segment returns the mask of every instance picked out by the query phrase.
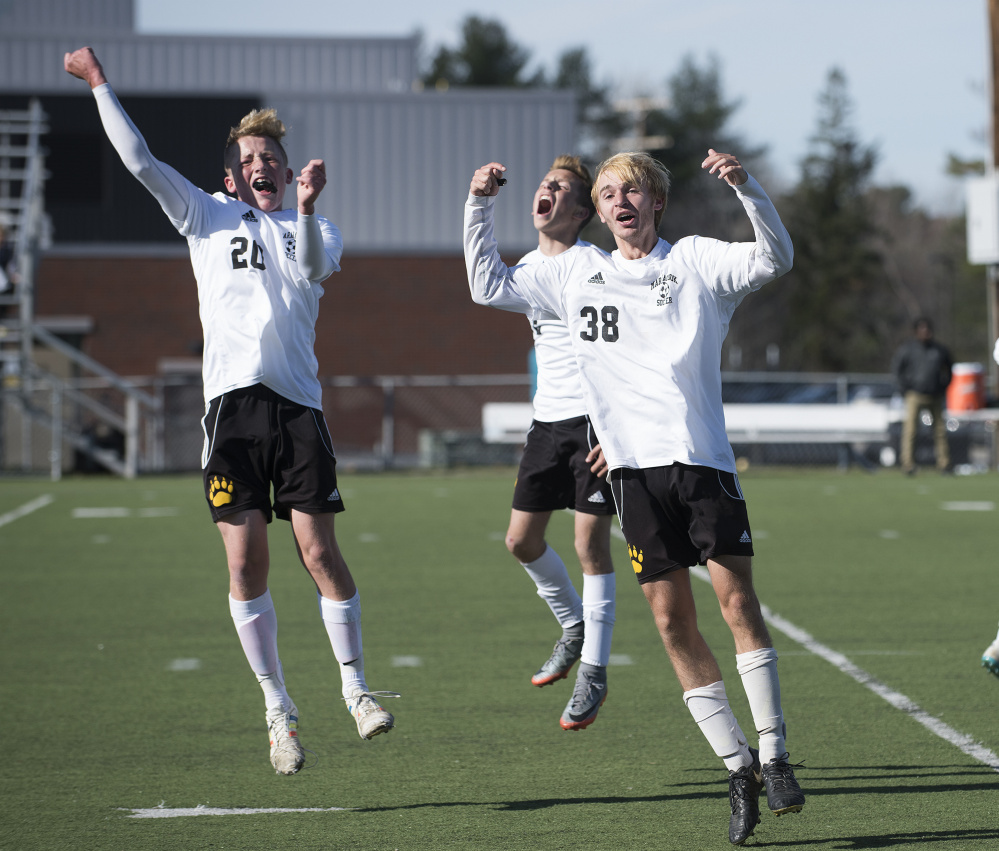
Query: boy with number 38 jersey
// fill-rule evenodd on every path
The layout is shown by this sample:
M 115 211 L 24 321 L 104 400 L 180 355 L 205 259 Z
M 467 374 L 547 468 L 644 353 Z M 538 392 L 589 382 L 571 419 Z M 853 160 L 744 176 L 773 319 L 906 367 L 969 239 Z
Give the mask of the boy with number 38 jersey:
M 805 800 L 789 764 L 775 653 L 752 582 L 752 541 L 748 517 L 725 428 L 721 391 L 721 349 L 733 312 L 745 296 L 791 269 L 792 243 L 771 201 L 734 156 L 710 150 L 701 166 L 725 181 L 745 208 L 755 232 L 755 242 L 735 244 L 699 237 L 688 237 L 672 245 L 657 236 L 669 189 L 669 173 L 646 153 L 620 153 L 601 164 L 592 190 L 597 212 L 614 237 L 617 248 L 611 255 L 583 247 L 548 259 L 544 264 L 507 268 L 500 259 L 493 233 L 493 209 L 505 166 L 494 161 L 474 172 L 465 209 L 464 244 L 470 288 L 475 302 L 537 316 L 556 316 L 568 325 L 589 411 L 609 468 L 609 481 L 632 563 L 681 686 L 685 703 L 710 745 L 729 770 L 730 842 L 742 845 L 759 823 L 758 797 L 765 786 L 769 808 L 777 815 L 801 810 Z M 722 612 L 735 640 L 737 665 L 760 737 L 758 750 L 750 746 L 730 707 L 718 664 L 698 629 L 688 567 L 706 563 Z

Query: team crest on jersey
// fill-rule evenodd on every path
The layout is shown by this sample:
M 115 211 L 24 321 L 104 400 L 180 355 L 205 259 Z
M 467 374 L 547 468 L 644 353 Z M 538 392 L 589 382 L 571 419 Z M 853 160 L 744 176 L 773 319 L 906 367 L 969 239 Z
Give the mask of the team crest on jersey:
M 253 223 L 258 223 L 259 221 L 254 214 L 252 208 L 242 215 L 242 220 Z
M 296 233 L 288 231 L 284 233 L 282 237 L 284 241 L 285 251 L 285 256 L 292 261 L 296 261 Z
M 656 305 L 660 307 L 673 303 L 670 286 L 671 283 L 678 283 L 674 274 L 665 274 L 658 277 L 651 285 L 650 289 L 657 292 Z

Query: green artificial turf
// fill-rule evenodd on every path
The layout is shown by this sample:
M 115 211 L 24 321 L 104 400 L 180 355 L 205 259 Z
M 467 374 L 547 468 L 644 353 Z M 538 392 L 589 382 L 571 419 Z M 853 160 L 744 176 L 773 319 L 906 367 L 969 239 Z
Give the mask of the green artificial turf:
M 347 511 L 337 518 L 337 537 L 361 591 L 368 685 L 403 695 L 386 705 L 398 718 L 395 731 L 362 742 L 340 698 L 338 670 L 318 615 L 314 588 L 296 559 L 287 523 L 271 527 L 271 587 L 280 622 L 279 643 L 289 689 L 299 707 L 301 740 L 319 762 L 294 777 L 277 776 L 269 766 L 262 698 L 235 636 L 228 610 L 224 552 L 204 505 L 199 478 L 0 479 L 0 692 L 4 757 L 0 764 L 0 849 L 569 849 L 694 849 L 727 847 L 727 774 L 689 717 L 619 537 L 614 540 L 619 599 L 608 700 L 588 730 L 568 734 L 557 726 L 572 680 L 539 690 L 528 682 L 558 636 L 557 625 L 504 545 L 514 470 L 341 475 Z M 774 626 L 790 752 L 808 801 L 802 813 L 777 819 L 766 812 L 748 847 L 827 849 L 951 849 L 999 847 L 999 773 L 871 690 L 882 687 L 992 754 L 999 754 L 999 680 L 978 665 L 998 622 L 999 477 L 752 469 L 742 476 L 756 542 L 756 586 L 767 608 L 814 642 L 809 648 Z M 734 709 L 747 731 L 753 725 L 735 669 L 732 642 L 707 583 L 694 581 L 702 631 L 719 658 Z M 549 539 L 578 577 L 568 513 L 552 517 Z M 815 651 L 816 645 L 841 655 L 871 680 L 866 685 Z M 11 513 L 43 494 L 53 501 L 17 519 Z M 237 813 L 185 816 L 171 811 L 199 806 Z M 158 807 L 174 818 L 134 818 L 135 811 Z M 314 811 L 238 814 L 246 808 Z

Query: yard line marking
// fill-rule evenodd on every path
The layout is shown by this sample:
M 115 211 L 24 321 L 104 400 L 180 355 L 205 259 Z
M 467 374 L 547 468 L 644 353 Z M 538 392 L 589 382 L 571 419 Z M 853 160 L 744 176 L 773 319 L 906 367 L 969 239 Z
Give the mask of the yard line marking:
M 995 503 L 991 501 L 948 501 L 940 504 L 941 510 L 954 511 L 993 511 L 995 508 Z
M 999 756 L 959 731 L 924 711 L 908 697 L 894 690 L 851 662 L 847 657 L 821 644 L 806 632 L 769 610 L 766 606 L 762 606 L 765 619 L 773 626 L 815 654 L 829 662 L 841 671 L 885 700 L 897 709 L 905 713 L 932 732 L 974 759 L 999 772 Z
M 418 667 L 422 666 L 422 659 L 418 656 L 393 656 L 391 660 L 391 665 L 394 667 Z
M 8 524 L 27 515 L 48 505 L 54 501 L 54 497 L 50 495 L 43 495 L 7 513 L 0 516 L 0 527 Z
M 761 604 L 761 608 L 765 619 L 769 624 L 811 652 L 833 665 L 842 672 L 918 722 L 928 730 L 971 757 L 999 773 L 999 756 L 970 737 L 923 710 L 908 697 L 894 690 L 851 662 L 847 657 L 816 641 L 811 635 Z M 706 568 L 695 565 L 690 568 L 690 573 L 710 585 L 710 575 Z M 618 527 L 612 527 L 612 534 L 624 541 L 623 534 Z
M 128 818 L 171 818 L 201 816 L 250 815 L 261 814 L 299 813 L 316 812 L 339 812 L 354 809 L 337 807 L 321 808 L 216 808 L 201 805 L 191 808 L 167 808 L 161 805 L 153 808 L 117 808 L 131 813 Z
M 179 658 L 171 661 L 166 669 L 173 671 L 186 671 L 197 670 L 201 668 L 201 660 L 196 658 Z
M 174 507 L 157 507 L 141 508 L 135 511 L 127 507 L 77 507 L 72 510 L 71 515 L 74 519 L 98 519 L 139 517 L 144 518 L 158 518 L 178 516 L 179 510 Z
M 926 655 L 921 651 L 905 651 L 897 650 L 858 649 L 851 651 L 851 656 L 879 656 L 900 657 Z M 800 650 L 782 651 L 780 657 L 799 656 L 807 656 L 812 655 L 811 651 L 805 649 Z
M 91 519 L 122 518 L 130 516 L 131 512 L 129 508 L 123 507 L 98 507 L 94 508 L 86 507 L 80 507 L 72 509 L 71 516 L 75 519 Z
M 179 515 L 179 510 L 174 507 L 153 507 L 149 508 L 140 508 L 137 515 L 142 518 L 150 518 L 173 517 Z
M 612 654 L 609 655 L 608 662 L 608 666 L 629 666 L 635 664 L 631 656 L 627 654 Z

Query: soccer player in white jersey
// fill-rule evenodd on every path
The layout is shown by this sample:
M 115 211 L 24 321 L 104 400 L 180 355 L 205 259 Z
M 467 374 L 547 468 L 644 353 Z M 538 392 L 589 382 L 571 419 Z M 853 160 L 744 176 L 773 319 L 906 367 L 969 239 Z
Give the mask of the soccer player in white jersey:
M 324 161 L 312 159 L 297 178 L 296 209 L 284 210 L 285 190 L 295 179 L 281 141 L 286 129 L 273 110 L 252 111 L 231 132 L 224 153 L 226 193 L 206 194 L 153 155 L 117 100 L 92 49 L 86 47 L 64 56 L 65 70 L 91 85 L 106 134 L 128 170 L 151 192 L 178 231 L 187 238 L 197 284 L 204 335 L 205 445 L 203 460 L 205 495 L 225 546 L 230 580 L 229 607 L 243 651 L 263 691 L 272 765 L 279 774 L 295 774 L 306 762 L 297 734 L 298 711 L 286 687 L 277 646 L 277 618 L 268 588 L 269 556 L 267 528 L 274 514 L 290 522 L 296 549 L 317 590 L 320 614 L 340 668 L 343 697 L 363 739 L 391 730 L 394 720 L 368 688 L 363 667 L 359 594 L 334 536 L 334 515 L 345 509 L 337 487 L 333 446 L 323 415 L 314 343 L 322 281 L 339 269 L 343 241 L 335 225 L 315 214 L 315 203 L 326 183 Z
M 610 531 L 613 503 L 602 453 L 586 411 L 578 369 L 566 325 L 561 320 L 540 318 L 531 321 L 537 367 L 537 389 L 533 399 L 534 415 L 517 476 L 506 543 L 510 551 L 524 567 L 563 630 L 549 658 L 533 676 L 531 683 L 540 687 L 565 679 L 576 661 L 580 662 L 573 693 L 559 721 L 564 730 L 583 730 L 593 722 L 607 695 L 607 669 L 615 614 L 615 578 L 610 549 Z M 557 157 L 533 197 L 532 219 L 539 236 L 539 246 L 519 260 L 519 264 L 533 264 L 580 247 L 593 247 L 578 236 L 595 212 L 591 197 L 592 177 L 578 156 L 564 155 Z M 576 591 L 563 560 L 544 538 L 553 510 L 574 509 L 575 548 L 583 574 L 583 596 Z
M 672 245 L 657 236 L 669 189 L 669 172 L 645 153 L 621 153 L 600 165 L 592 194 L 599 216 L 612 232 L 617 248 L 610 256 L 594 249 L 577 249 L 533 266 L 506 267 L 499 257 L 493 231 L 493 210 L 505 166 L 494 161 L 474 172 L 465 209 L 464 243 L 471 292 L 475 302 L 531 314 L 558 317 L 568 325 L 582 380 L 587 407 L 609 467 L 616 507 L 635 571 L 683 691 L 684 701 L 708 742 L 729 770 L 730 842 L 742 845 L 760 821 L 758 797 L 765 786 L 769 808 L 778 815 L 800 811 L 805 800 L 789 763 L 775 652 L 752 584 L 752 542 L 749 521 L 725 429 L 721 392 L 721 348 L 734 310 L 746 295 L 790 270 L 793 252 L 789 236 L 769 198 L 734 156 L 710 150 L 701 166 L 731 186 L 754 226 L 755 242 L 734 244 L 693 236 Z M 750 746 L 731 709 L 717 662 L 699 631 L 689 573 L 693 563 L 706 564 L 723 614 L 733 634 L 738 668 L 759 735 L 759 749 Z

